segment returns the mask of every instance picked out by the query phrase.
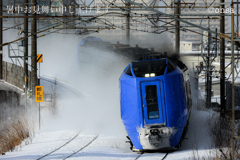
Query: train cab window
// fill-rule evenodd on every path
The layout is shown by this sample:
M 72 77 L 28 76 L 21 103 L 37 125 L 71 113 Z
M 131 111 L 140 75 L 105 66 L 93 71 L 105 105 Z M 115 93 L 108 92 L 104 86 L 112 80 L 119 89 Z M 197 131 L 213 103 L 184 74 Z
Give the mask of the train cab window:
M 130 65 L 128 65 L 127 69 L 125 71 L 126 74 L 132 76 Z
M 168 69 L 167 73 L 171 72 L 171 71 L 175 70 L 176 66 L 169 60 L 168 61 Z
M 157 96 L 157 89 L 156 85 L 151 85 L 149 86 L 145 86 L 146 95 L 145 97 L 147 104 L 147 109 L 148 119 L 158 119 L 159 117 L 158 101 Z
M 162 59 L 160 60 L 156 60 L 144 61 L 136 62 L 132 62 L 132 65 L 134 73 L 136 76 L 137 77 L 145 77 L 146 74 L 149 74 L 154 73 L 155 76 L 164 75 L 165 69 L 167 65 L 166 63 L 166 59 Z

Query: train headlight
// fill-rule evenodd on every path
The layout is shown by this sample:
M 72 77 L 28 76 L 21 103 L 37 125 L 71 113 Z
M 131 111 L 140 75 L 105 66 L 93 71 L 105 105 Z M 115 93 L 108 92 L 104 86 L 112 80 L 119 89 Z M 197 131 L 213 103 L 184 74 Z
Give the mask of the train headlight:
M 155 77 L 155 73 L 151 73 L 150 76 L 151 77 Z
M 149 74 L 145 74 L 145 77 L 155 77 L 155 73 L 151 73 Z
M 150 75 L 149 74 L 145 74 L 145 77 L 149 77 Z

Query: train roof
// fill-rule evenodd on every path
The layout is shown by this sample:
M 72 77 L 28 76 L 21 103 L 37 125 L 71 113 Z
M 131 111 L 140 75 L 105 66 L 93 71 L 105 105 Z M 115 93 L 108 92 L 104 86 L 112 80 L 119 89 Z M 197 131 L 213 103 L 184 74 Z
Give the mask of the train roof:
M 180 68 L 183 72 L 187 70 L 187 66 L 180 61 L 177 62 L 179 63 L 181 67 L 175 63 L 173 62 L 168 58 L 161 58 L 157 56 L 146 56 L 141 58 L 139 59 L 141 60 L 131 62 L 131 64 L 126 68 L 125 73 L 132 76 L 132 71 L 136 77 L 152 77 L 164 75 L 171 72 L 177 68 Z
M 166 59 L 171 63 L 172 63 L 177 66 L 184 72 L 189 69 L 187 67 L 181 60 L 180 62 L 179 58 L 173 57 L 164 57 L 152 55 L 148 56 L 145 56 L 141 57 L 139 61 L 137 62 L 145 61 L 149 61 L 162 59 Z

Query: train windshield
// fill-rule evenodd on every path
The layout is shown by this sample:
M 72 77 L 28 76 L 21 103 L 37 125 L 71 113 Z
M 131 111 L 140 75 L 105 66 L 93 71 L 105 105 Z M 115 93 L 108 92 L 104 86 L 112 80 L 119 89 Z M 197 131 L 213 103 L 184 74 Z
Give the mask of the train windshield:
M 146 77 L 146 75 L 150 75 L 149 76 L 153 75 L 155 76 L 164 75 L 165 69 L 167 65 L 166 60 L 167 59 L 163 59 L 159 60 L 146 61 L 136 62 L 132 62 L 132 66 L 134 73 L 136 77 Z

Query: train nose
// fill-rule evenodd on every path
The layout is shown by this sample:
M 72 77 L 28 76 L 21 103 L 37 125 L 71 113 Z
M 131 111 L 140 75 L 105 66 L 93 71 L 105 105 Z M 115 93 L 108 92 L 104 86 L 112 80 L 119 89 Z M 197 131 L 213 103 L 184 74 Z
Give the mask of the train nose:
M 144 131 L 142 129 L 142 131 L 140 134 L 140 141 L 144 149 L 145 148 L 158 149 L 165 148 L 169 147 L 170 143 L 169 144 L 169 139 L 172 133 L 172 129 L 167 127 L 161 127 L 157 128 L 145 128 Z M 146 134 L 142 134 L 142 132 L 146 132 L 144 133 Z
M 166 138 L 170 136 L 172 132 L 170 131 L 172 130 L 166 127 L 162 127 L 164 128 L 152 129 L 150 129 L 150 135 L 158 135 L 163 138 Z
M 158 135 L 159 134 L 159 130 L 157 129 L 154 129 L 150 130 L 150 133 L 153 135 Z
M 169 137 L 171 135 L 172 131 L 172 130 L 166 127 L 162 128 L 160 130 L 162 137 Z

